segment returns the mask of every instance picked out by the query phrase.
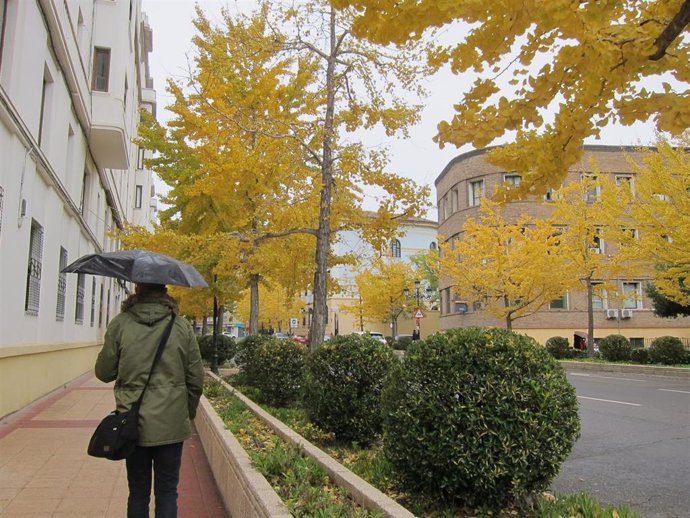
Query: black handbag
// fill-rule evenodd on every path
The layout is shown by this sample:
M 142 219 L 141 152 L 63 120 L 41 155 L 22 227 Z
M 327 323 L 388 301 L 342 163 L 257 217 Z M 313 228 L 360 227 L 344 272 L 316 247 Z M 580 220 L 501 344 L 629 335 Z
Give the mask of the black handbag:
M 138 429 L 139 411 L 147 387 L 156 364 L 160 358 L 170 334 L 175 318 L 175 313 L 172 313 L 171 319 L 164 331 L 145 384 L 138 399 L 129 410 L 122 412 L 114 411 L 109 414 L 99 423 L 90 440 L 87 451 L 90 456 L 112 460 L 121 460 L 126 458 L 134 451 L 138 438 Z

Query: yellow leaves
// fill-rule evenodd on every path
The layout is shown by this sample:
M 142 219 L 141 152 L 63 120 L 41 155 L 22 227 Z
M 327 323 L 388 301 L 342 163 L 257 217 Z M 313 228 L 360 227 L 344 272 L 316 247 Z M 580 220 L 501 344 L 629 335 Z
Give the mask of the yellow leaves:
M 654 266 L 654 281 L 658 290 L 668 298 L 680 304 L 690 305 L 690 292 L 682 287 L 690 285 L 690 265 L 687 259 L 690 255 L 690 155 L 688 151 L 690 144 L 690 135 L 686 134 L 673 143 L 659 137 L 656 151 L 642 151 L 642 161 L 630 161 L 637 174 L 635 180 L 635 196 L 631 209 L 631 216 L 635 225 L 639 230 L 639 239 L 625 243 L 623 253 L 628 259 Z
M 518 156 L 495 155 L 495 165 L 524 174 L 521 195 L 560 185 L 569 169 L 580 157 L 579 149 L 585 138 L 598 135 L 602 124 L 618 119 L 625 125 L 653 118 L 658 129 L 678 136 L 690 126 L 690 101 L 687 84 L 690 79 L 690 43 L 684 32 L 672 41 L 661 60 L 651 60 L 659 36 L 684 5 L 683 0 L 655 0 L 647 2 L 573 2 L 569 0 L 540 0 L 479 2 L 425 1 L 377 2 L 373 0 L 332 0 L 332 5 L 356 8 L 355 32 L 374 41 L 401 43 L 418 38 L 425 30 L 433 40 L 436 28 L 453 23 L 461 28 L 453 33 L 462 36 L 454 43 L 435 48 L 426 59 L 435 70 L 448 62 L 455 74 L 471 69 L 480 74 L 479 80 L 456 106 L 457 114 L 449 121 L 440 122 L 436 141 L 442 146 L 472 144 L 476 147 L 484 147 L 515 129 L 529 149 Z M 485 73 L 507 76 L 506 86 L 499 91 L 510 103 L 495 104 L 491 96 L 499 92 L 489 87 L 492 79 Z M 553 124 L 545 124 L 536 110 L 548 107 L 556 111 Z M 659 84 L 646 93 L 643 86 Z M 503 71 L 501 63 L 509 64 Z

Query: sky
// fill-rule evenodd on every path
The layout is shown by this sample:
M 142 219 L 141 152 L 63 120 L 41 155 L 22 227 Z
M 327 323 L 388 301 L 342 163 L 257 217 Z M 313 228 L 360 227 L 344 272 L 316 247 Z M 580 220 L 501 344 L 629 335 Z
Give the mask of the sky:
M 442 149 L 432 141 L 438 122 L 452 118 L 454 103 L 461 99 L 462 93 L 468 85 L 468 79 L 443 72 L 427 80 L 426 86 L 430 94 L 425 103 L 420 122 L 410 130 L 410 139 L 393 138 L 372 134 L 366 136 L 365 145 L 372 147 L 386 146 L 391 154 L 390 170 L 402 176 L 414 179 L 418 184 L 430 186 L 432 192 L 431 199 L 435 206 L 436 200 L 434 182 L 449 161 L 459 154 L 472 150 L 469 145 L 459 149 L 450 145 Z M 164 88 L 168 77 L 184 77 L 187 64 L 187 56 L 193 48 L 191 41 L 195 30 L 191 22 L 195 15 L 195 0 L 143 0 L 142 10 L 147 14 L 153 33 L 153 53 L 149 56 L 151 72 L 157 94 L 157 113 L 159 122 L 163 123 L 171 117 L 164 108 L 173 100 Z M 650 144 L 655 137 L 651 124 L 637 124 L 631 127 L 608 127 L 603 130 L 600 140 L 587 139 L 587 143 L 622 145 Z M 232 13 L 240 9 L 249 9 L 256 3 L 252 0 L 198 0 L 199 4 L 211 21 L 218 21 L 221 7 L 227 6 Z M 426 216 L 436 221 L 436 210 L 432 208 Z

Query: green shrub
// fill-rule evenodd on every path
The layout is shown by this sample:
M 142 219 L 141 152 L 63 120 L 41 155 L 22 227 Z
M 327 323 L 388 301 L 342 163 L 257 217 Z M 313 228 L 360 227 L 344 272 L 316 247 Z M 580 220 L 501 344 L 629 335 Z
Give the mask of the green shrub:
M 261 401 L 277 407 L 283 406 L 300 399 L 304 380 L 304 367 L 307 354 L 307 347 L 292 340 L 284 340 L 269 338 L 258 341 L 245 365 L 245 382 L 261 390 Z
M 644 348 L 638 348 L 632 350 L 631 355 L 631 360 L 635 363 L 641 364 L 645 364 L 649 363 L 649 351 Z
M 530 337 L 499 329 L 461 328 L 435 334 L 422 344 L 414 344 L 409 348 L 402 366 L 390 376 L 383 397 L 384 433 L 383 437 L 384 451 L 403 487 L 423 495 L 455 500 L 471 506 L 491 505 L 498 506 L 520 499 L 528 493 L 546 488 L 558 472 L 560 464 L 567 458 L 580 432 L 576 394 L 559 363 Z
M 217 345 L 218 365 L 221 365 L 235 356 L 237 348 L 234 338 L 220 334 L 217 334 Z M 213 334 L 197 337 L 197 340 L 202 358 L 208 361 L 212 361 L 213 349 Z
M 397 350 L 407 350 L 407 349 L 412 342 L 412 338 L 408 336 L 405 336 L 395 341 L 393 347 Z
M 548 339 L 545 344 L 546 349 L 554 358 L 559 359 L 564 359 L 571 358 L 575 356 L 570 353 L 575 350 L 570 348 L 569 343 L 567 338 L 559 336 L 555 336 Z
M 253 366 L 253 359 L 255 354 L 261 343 L 271 338 L 267 335 L 255 333 L 246 336 L 239 340 L 237 344 L 237 351 L 235 357 L 235 362 L 245 377 L 252 378 L 251 372 L 250 372 Z
M 602 338 L 599 342 L 599 349 L 603 358 L 608 361 L 625 361 L 630 360 L 632 349 L 630 342 L 625 336 L 614 334 Z
M 381 429 L 380 398 L 386 375 L 397 362 L 395 355 L 389 347 L 366 335 L 350 335 L 337 337 L 323 344 L 310 355 L 307 361 L 305 381 L 304 400 L 305 409 L 310 419 L 318 426 L 328 432 L 333 432 L 339 440 L 349 440 L 367 444 L 374 440 Z
M 651 344 L 649 350 L 649 358 L 652 363 L 657 363 L 667 365 L 672 365 L 684 363 L 686 355 L 684 347 L 682 342 L 679 338 L 670 336 L 663 336 L 655 339 Z

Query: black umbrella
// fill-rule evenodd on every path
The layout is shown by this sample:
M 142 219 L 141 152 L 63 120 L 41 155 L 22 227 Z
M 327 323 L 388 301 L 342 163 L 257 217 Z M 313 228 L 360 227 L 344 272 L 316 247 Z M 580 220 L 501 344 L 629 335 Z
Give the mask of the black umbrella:
M 143 250 L 126 250 L 122 251 L 85 255 L 64 268 L 61 272 L 70 273 L 82 273 L 107 276 L 137 283 L 162 284 L 169 284 L 190 287 L 208 287 L 207 283 L 198 271 L 191 265 L 162 254 Z

